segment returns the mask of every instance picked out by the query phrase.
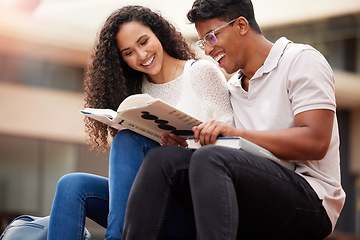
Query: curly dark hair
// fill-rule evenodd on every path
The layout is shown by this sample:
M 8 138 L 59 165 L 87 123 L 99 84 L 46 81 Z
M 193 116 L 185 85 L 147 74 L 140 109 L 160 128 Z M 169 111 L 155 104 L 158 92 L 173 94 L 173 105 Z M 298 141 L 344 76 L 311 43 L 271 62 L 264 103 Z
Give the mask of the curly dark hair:
M 249 23 L 250 27 L 257 33 L 262 34 L 261 30 L 255 18 L 253 6 L 251 0 L 195 0 L 191 9 L 187 15 L 188 20 L 192 23 L 213 18 L 217 18 L 226 21 L 230 21 L 237 18 L 241 16 L 245 17 Z
M 152 11 L 148 8 L 134 5 L 135 6 L 126 6 L 113 12 L 106 20 L 98 36 L 98 39 L 85 72 L 84 82 L 85 100 L 85 107 L 92 108 L 103 108 L 116 110 L 120 103 L 128 96 L 134 94 L 141 93 L 142 82 L 144 73 L 135 70 L 129 67 L 123 59 L 117 46 L 116 36 L 120 28 L 123 24 L 135 21 L 140 23 L 145 26 L 149 27 L 158 38 L 167 54 L 177 59 L 184 60 L 195 58 L 195 54 L 190 48 L 182 34 L 176 30 L 174 26 L 165 19 L 158 13 Z M 102 148 L 104 151 L 108 150 L 108 137 L 114 137 L 117 132 L 117 130 L 90 118 L 86 117 L 85 122 L 86 132 L 89 136 L 92 145 L 92 149 L 98 150 Z

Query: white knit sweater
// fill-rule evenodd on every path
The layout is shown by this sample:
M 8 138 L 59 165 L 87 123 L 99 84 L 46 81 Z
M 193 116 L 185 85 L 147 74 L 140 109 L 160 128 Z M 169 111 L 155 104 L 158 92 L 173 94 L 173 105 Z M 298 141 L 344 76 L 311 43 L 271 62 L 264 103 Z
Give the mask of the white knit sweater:
M 183 74 L 177 78 L 169 82 L 162 84 L 156 84 L 149 82 L 145 77 L 142 86 L 142 92 L 151 95 L 152 97 L 159 98 L 185 112 L 203 121 L 207 121 L 215 119 L 234 126 L 233 113 L 226 80 L 224 76 L 214 63 L 206 60 L 199 60 L 195 62 L 192 60 L 188 60 L 185 65 Z

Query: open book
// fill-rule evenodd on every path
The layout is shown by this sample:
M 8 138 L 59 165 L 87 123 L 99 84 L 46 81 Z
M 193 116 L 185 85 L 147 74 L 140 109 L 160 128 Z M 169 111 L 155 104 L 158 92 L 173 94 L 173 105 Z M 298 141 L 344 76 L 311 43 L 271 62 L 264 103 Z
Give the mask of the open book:
M 159 99 L 154 98 L 147 94 L 136 94 L 128 97 L 122 102 L 116 111 L 109 109 L 104 109 L 86 108 L 80 112 L 89 117 L 120 130 L 124 129 L 128 129 L 161 143 L 161 133 L 166 132 L 182 136 L 186 138 L 193 135 L 192 127 L 198 125 L 203 122 L 187 114 Z
M 248 152 L 252 153 L 256 155 L 270 159 L 291 170 L 295 170 L 295 164 L 289 161 L 279 159 L 276 156 L 266 149 L 259 146 L 243 138 L 239 137 L 220 137 L 216 140 L 215 145 L 217 145 L 224 146 L 241 149 Z M 189 149 L 196 149 L 200 147 L 201 147 L 200 142 L 195 142 L 194 138 L 190 136 L 187 140 Z

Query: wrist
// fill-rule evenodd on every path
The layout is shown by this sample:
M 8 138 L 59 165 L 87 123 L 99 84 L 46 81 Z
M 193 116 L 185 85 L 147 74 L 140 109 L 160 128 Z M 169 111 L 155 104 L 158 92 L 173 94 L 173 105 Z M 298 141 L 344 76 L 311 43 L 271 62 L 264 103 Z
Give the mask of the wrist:
M 240 129 L 236 129 L 235 127 L 234 135 L 233 136 L 239 137 L 246 138 L 246 130 Z

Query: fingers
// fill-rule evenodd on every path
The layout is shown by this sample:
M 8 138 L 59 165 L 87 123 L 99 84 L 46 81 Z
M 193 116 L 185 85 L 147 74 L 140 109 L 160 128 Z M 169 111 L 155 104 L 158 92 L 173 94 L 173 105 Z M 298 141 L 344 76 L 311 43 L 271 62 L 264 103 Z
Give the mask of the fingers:
M 210 122 L 202 129 L 200 136 L 200 143 L 201 145 L 205 145 L 214 144 L 219 134 L 218 126 L 216 123 Z
M 202 127 L 203 124 L 200 124 L 200 125 L 193 127 L 192 130 L 194 132 L 194 136 L 192 137 L 194 137 L 194 141 L 197 142 L 198 142 L 200 134 Z
M 200 144 L 203 145 L 214 144 L 219 134 L 220 136 L 222 123 L 218 121 L 213 120 L 208 122 L 203 123 L 192 129 L 194 132 L 194 138 L 196 142 L 200 141 Z
M 161 144 L 165 146 L 166 145 L 172 145 L 176 146 L 187 147 L 188 145 L 188 144 L 185 139 L 179 136 L 173 134 L 163 133 L 162 136 L 161 140 Z

